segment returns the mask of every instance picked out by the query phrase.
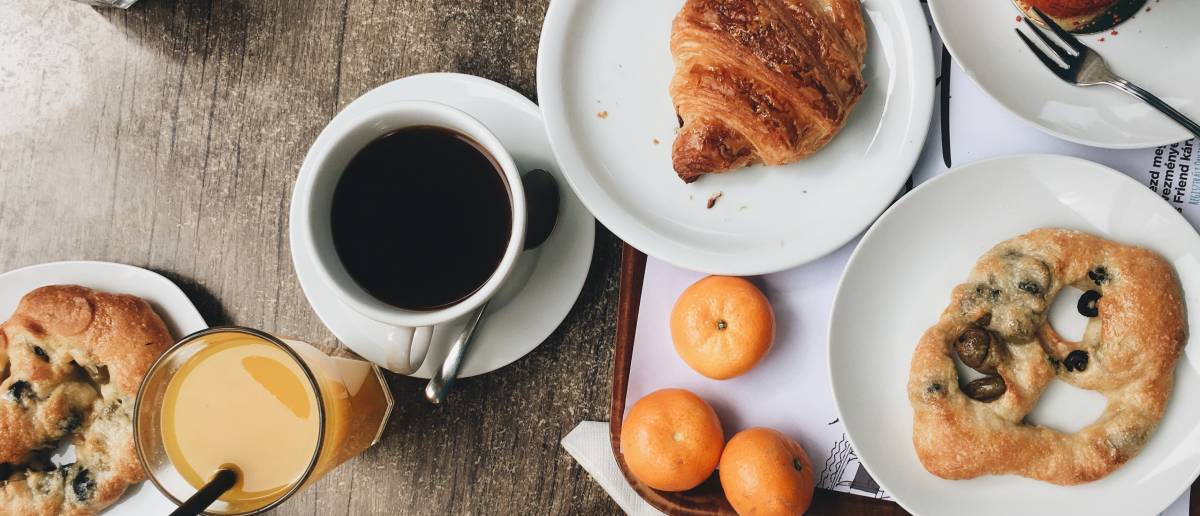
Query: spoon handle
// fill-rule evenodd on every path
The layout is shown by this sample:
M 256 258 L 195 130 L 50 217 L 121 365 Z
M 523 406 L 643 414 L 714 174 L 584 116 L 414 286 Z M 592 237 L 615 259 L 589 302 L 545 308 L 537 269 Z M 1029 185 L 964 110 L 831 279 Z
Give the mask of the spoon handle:
M 485 303 L 472 312 L 462 331 L 457 337 L 441 367 L 436 371 L 425 389 L 425 396 L 432 404 L 439 404 L 445 399 L 450 387 L 456 378 L 471 341 L 473 335 L 489 303 Z

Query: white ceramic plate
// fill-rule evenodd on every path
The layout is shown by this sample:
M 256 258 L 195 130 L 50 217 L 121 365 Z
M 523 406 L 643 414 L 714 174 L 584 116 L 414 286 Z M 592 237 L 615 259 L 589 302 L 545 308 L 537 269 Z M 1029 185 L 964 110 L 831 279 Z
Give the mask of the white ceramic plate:
M 568 181 L 593 214 L 619 237 L 648 254 L 684 268 L 711 273 L 747 275 L 773 272 L 804 264 L 830 252 L 860 233 L 894 198 L 911 171 L 925 138 L 932 107 L 934 80 L 928 25 L 916 1 L 865 0 L 863 4 L 870 45 L 864 75 L 869 86 L 843 130 L 827 147 L 805 161 L 779 167 L 761 166 L 704 178 L 689 186 L 679 180 L 672 168 L 670 155 L 677 119 L 667 87 L 674 70 L 668 44 L 672 20 L 684 0 L 554 0 L 547 11 L 538 57 L 538 92 L 551 142 Z M 705 209 L 709 197 L 719 192 L 724 194 L 712 209 Z
M 1016 17 L 1022 14 L 1010 0 L 928 0 L 930 11 L 945 45 L 967 74 L 985 91 L 1013 113 L 1050 134 L 1079 144 L 1118 149 L 1153 147 L 1181 141 L 1192 137 L 1185 129 L 1142 102 L 1113 88 L 1102 86 L 1082 88 L 1065 83 L 1045 68 L 1012 31 L 1021 24 Z M 1195 26 L 1200 17 L 1200 3 L 1193 0 L 1159 2 L 1150 0 L 1151 12 L 1143 11 L 1115 28 L 1117 36 L 1108 32 L 1078 37 L 1103 56 L 1114 72 L 1152 92 L 1192 118 L 1200 120 L 1200 33 Z
M 924 183 L 889 209 L 866 234 L 850 259 L 834 300 L 829 329 L 829 368 L 835 402 L 854 450 L 877 482 L 910 512 L 926 515 L 1103 514 L 1124 515 L 1157 513 L 1181 495 L 1200 471 L 1200 354 L 1191 338 L 1176 370 L 1176 386 L 1161 424 L 1142 452 L 1108 477 L 1082 486 L 1064 487 L 1013 476 L 990 476 L 962 481 L 946 481 L 924 471 L 912 447 L 912 414 L 906 391 L 911 355 L 920 336 L 935 321 L 948 302 L 952 288 L 963 281 L 979 256 L 999 242 L 1039 227 L 1060 227 L 1076 229 L 1155 250 L 1172 262 L 1184 287 L 1190 328 L 1200 328 L 1200 237 L 1179 213 L 1138 182 L 1106 167 L 1076 158 L 1032 155 L 1000 158 L 968 164 Z M 1030 419 L 1071 432 L 1093 421 L 1105 407 L 1102 395 L 1053 382 Z
M 6 319 L 15 309 L 21 297 L 29 291 L 42 286 L 58 284 L 76 284 L 103 291 L 132 294 L 145 299 L 165 322 L 172 336 L 176 339 L 208 326 L 193 304 L 175 284 L 157 273 L 133 266 L 104 262 L 80 261 L 68 261 L 35 265 L 0 274 L 0 317 Z M 175 509 L 176 505 L 166 498 L 148 481 L 129 488 L 120 500 L 103 513 L 112 516 L 158 514 L 166 514 Z
M 494 296 L 477 331 L 459 376 L 468 377 L 496 370 L 528 354 L 547 338 L 566 317 L 582 289 L 592 258 L 595 221 L 565 184 L 543 130 L 541 114 L 537 105 L 518 93 L 498 83 L 470 75 L 440 73 L 411 76 L 378 87 L 352 102 L 338 116 L 401 100 L 421 100 L 439 102 L 458 108 L 483 122 L 501 140 L 521 170 L 540 168 L 553 173 L 560 183 L 560 210 L 555 229 L 543 245 L 520 256 L 509 281 Z M 346 346 L 368 360 L 384 365 L 388 343 L 397 338 L 393 327 L 366 317 L 339 302 L 335 293 L 315 275 L 315 260 L 297 247 L 299 228 L 289 227 L 294 265 L 304 293 L 320 319 Z M 444 358 L 452 341 L 462 328 L 462 320 L 437 326 L 425 364 L 413 376 L 427 379 Z

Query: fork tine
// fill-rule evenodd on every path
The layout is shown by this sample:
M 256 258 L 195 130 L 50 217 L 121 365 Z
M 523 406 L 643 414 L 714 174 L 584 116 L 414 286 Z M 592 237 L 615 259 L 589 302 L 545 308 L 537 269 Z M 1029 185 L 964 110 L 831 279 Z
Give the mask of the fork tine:
M 1031 40 L 1019 29 L 1013 29 L 1020 38 L 1029 48 L 1034 55 L 1038 57 L 1045 66 L 1062 79 L 1071 82 L 1067 75 L 1067 70 L 1060 64 L 1046 54 Z
M 1024 22 L 1039 39 L 1044 43 L 1046 47 L 1052 51 L 1061 59 L 1063 63 L 1069 67 L 1074 59 L 1078 57 L 1062 47 L 1057 43 L 1045 34 L 1044 29 L 1042 29 L 1032 22 L 1029 18 L 1025 18 Z
M 1072 48 L 1076 52 L 1081 55 L 1085 53 L 1087 47 L 1082 44 L 1076 37 L 1065 30 L 1060 26 L 1050 17 L 1037 8 L 1031 6 L 1032 9 L 1044 23 L 1048 27 L 1066 44 Z

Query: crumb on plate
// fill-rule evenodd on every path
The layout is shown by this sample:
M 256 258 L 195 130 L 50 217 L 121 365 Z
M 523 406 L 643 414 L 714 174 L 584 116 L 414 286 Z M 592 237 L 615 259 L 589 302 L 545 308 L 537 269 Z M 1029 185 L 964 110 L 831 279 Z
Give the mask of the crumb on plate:
M 707 209 L 712 209 L 720 198 L 723 197 L 723 192 L 718 192 L 709 197 L 707 204 Z

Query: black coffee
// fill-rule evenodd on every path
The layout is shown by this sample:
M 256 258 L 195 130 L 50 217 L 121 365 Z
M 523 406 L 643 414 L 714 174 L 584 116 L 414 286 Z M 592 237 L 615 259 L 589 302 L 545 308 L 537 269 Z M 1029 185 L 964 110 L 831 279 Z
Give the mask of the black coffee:
M 455 304 L 475 293 L 495 271 L 503 256 L 512 231 L 511 208 L 507 185 L 500 167 L 480 145 L 465 135 L 443 128 L 425 126 L 402 129 L 383 136 L 368 144 L 352 159 L 339 180 L 334 193 L 331 216 L 332 234 L 337 254 L 351 277 L 368 293 L 389 305 L 411 310 L 432 310 Z

